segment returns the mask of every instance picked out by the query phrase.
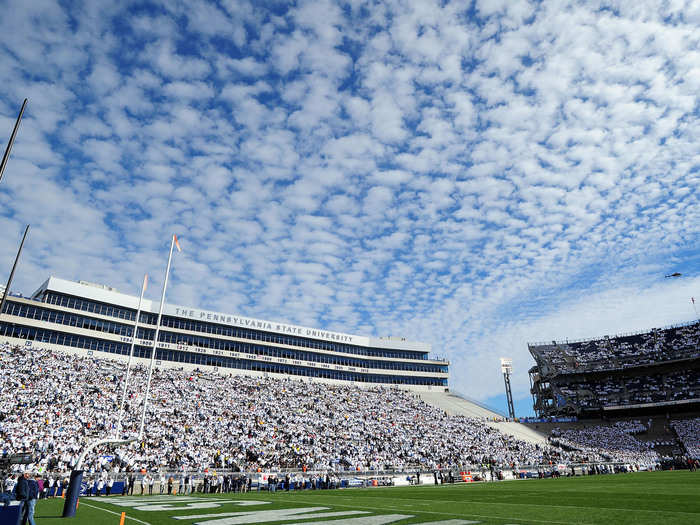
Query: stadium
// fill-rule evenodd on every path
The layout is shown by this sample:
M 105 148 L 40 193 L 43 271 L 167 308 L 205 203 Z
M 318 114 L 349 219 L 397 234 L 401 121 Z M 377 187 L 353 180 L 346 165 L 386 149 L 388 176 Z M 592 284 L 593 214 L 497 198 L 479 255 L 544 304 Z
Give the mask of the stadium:
M 497 512 L 439 505 L 440 498 L 499 497 L 495 488 L 467 494 L 453 491 L 497 481 L 513 481 L 507 493 L 517 500 L 521 483 L 601 478 L 612 479 L 647 475 L 645 483 L 697 483 L 695 479 L 650 477 L 696 469 L 700 451 L 698 323 L 591 341 L 529 345 L 536 364 L 530 371 L 535 417 L 514 421 L 448 391 L 448 363 L 430 358 L 430 346 L 398 338 L 376 339 L 170 305 L 166 305 L 155 355 L 151 411 L 144 411 L 148 359 L 155 332 L 157 306 L 146 302 L 136 324 L 138 297 L 121 294 L 109 286 L 50 278 L 28 298 L 9 293 L 0 323 L 2 342 L 2 443 L 5 462 L 29 453 L 32 471 L 39 472 L 45 508 L 58 509 L 70 484 L 69 477 L 87 443 L 117 432 L 115 444 L 98 446 L 83 462 L 79 519 L 106 523 L 117 513 L 152 524 L 153 512 L 199 523 L 244 523 L 336 518 L 342 523 L 391 523 L 413 518 L 439 523 L 492 522 Z M 116 425 L 127 360 L 133 342 L 134 363 L 123 419 Z M 383 490 L 397 491 L 382 497 L 407 501 L 425 498 L 424 512 L 374 498 Z M 146 416 L 144 437 L 135 443 L 142 411 Z M 537 513 L 517 518 L 525 523 L 537 520 Z M 346 499 L 328 494 L 351 488 Z M 3 481 L 9 494 L 15 486 L 11 477 Z
M 126 2 L 59 0 L 8 0 L 0 20 L 0 140 L 7 140 L 0 169 L 0 525 L 238 525 L 700 524 L 700 236 L 700 42 L 698 2 L 541 2 L 530 0 L 383 0 L 209 0 Z
M 541 417 L 572 415 L 584 417 L 603 417 L 608 416 L 698 411 L 700 396 L 700 362 L 698 352 L 698 341 L 700 337 L 700 321 L 687 324 L 652 330 L 642 333 L 579 341 L 529 345 L 529 350 L 537 364 L 530 371 L 534 410 Z

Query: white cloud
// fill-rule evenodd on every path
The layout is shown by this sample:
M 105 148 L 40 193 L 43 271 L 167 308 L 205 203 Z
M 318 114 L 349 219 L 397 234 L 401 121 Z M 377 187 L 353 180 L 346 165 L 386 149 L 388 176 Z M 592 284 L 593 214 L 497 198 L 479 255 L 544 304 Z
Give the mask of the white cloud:
M 351 332 L 400 335 L 432 343 L 435 351 L 453 360 L 451 384 L 477 398 L 492 397 L 499 353 L 512 353 L 517 360 L 516 391 L 525 394 L 526 340 L 593 336 L 687 320 L 686 310 L 673 308 L 681 293 L 661 277 L 672 266 L 690 275 L 687 290 L 696 289 L 699 227 L 697 148 L 698 140 L 698 9 L 693 2 L 618 4 L 613 12 L 582 3 L 477 2 L 475 19 L 461 2 L 354 4 L 343 8 L 333 1 L 267 6 L 249 2 L 171 4 L 134 16 L 121 5 L 96 2 L 69 14 L 59 2 L 11 4 L 0 23 L 5 48 L 0 61 L 1 76 L 14 79 L 0 95 L 0 128 L 10 130 L 23 97 L 31 99 L 0 193 L 0 229 L 20 235 L 23 223 L 32 222 L 31 241 L 16 280 L 22 291 L 30 291 L 49 274 L 106 282 L 126 291 L 138 289 L 137 274 L 159 274 L 169 235 L 176 229 L 186 241 L 186 257 L 176 263 L 172 301 Z M 14 253 L 16 237 L 1 237 L 2 254 Z

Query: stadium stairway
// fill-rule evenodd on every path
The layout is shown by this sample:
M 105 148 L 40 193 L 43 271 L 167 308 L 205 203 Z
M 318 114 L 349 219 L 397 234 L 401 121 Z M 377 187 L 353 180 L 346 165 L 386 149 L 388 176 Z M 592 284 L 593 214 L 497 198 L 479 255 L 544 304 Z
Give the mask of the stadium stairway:
M 452 393 L 444 392 L 422 392 L 418 394 L 425 403 L 445 411 L 450 415 L 459 415 L 482 419 L 486 418 L 486 424 L 506 434 L 530 443 L 541 444 L 547 442 L 547 436 L 525 425 L 516 422 L 494 421 L 494 418 L 498 420 L 503 419 L 504 416 Z

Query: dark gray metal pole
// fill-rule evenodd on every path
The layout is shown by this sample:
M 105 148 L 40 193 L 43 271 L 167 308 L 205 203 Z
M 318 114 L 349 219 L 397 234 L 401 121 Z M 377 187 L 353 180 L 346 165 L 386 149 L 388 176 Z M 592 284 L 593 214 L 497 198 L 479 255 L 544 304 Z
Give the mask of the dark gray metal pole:
M 509 417 L 514 420 L 515 416 L 513 402 L 511 388 L 510 378 L 510 374 L 506 372 L 503 373 L 504 379 L 506 392 Z
M 0 182 L 2 179 L 3 175 L 17 132 L 25 109 L 28 99 L 25 98 L 18 116 L 13 130 L 9 141 L 0 164 Z
M 28 232 L 30 227 L 29 223 L 25 229 L 25 231 L 19 248 L 11 271 L 7 284 L 2 296 L 2 300 L 0 302 L 0 314 L 2 314 L 4 307 L 7 295 L 9 294 L 16 267 L 23 248 L 24 243 Z

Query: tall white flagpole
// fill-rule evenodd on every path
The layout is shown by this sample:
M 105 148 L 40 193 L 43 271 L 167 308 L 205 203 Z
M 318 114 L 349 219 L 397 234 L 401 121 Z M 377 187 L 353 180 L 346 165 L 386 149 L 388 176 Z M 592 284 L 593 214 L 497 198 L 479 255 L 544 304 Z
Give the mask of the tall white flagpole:
M 115 433 L 115 437 L 118 438 L 121 431 L 121 424 L 123 416 L 123 412 L 127 391 L 131 365 L 137 333 L 138 326 L 144 294 L 147 286 L 148 275 L 146 273 L 144 276 L 142 288 L 139 300 L 135 319 L 129 356 L 127 364 L 124 386 Z
M 169 255 L 163 286 L 155 334 L 149 369 L 146 392 L 145 396 L 140 428 L 139 435 L 139 440 L 142 438 L 143 434 L 148 403 L 153 366 L 155 359 L 157 345 L 163 310 L 165 302 L 165 297 L 172 257 L 173 249 L 176 242 L 176 236 L 173 234 L 171 241 L 171 245 Z M 179 243 L 178 244 L 178 250 L 180 250 Z

